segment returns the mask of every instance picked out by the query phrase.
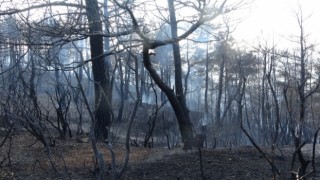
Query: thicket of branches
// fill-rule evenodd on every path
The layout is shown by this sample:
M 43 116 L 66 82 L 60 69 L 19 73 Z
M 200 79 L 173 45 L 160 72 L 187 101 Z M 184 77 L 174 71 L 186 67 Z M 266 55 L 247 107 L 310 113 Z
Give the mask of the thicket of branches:
M 17 1 L 1 1 L 0 6 L 0 94 L 0 118 L 0 147 L 7 147 L 14 132 L 22 130 L 31 134 L 46 148 L 52 167 L 60 177 L 66 178 L 66 174 L 61 173 L 55 167 L 55 162 L 52 158 L 52 149 L 57 137 L 67 140 L 75 136 L 88 135 L 97 161 L 98 177 L 104 180 L 106 168 L 103 155 L 95 143 L 104 142 L 112 157 L 112 178 L 117 179 L 125 172 L 130 152 L 130 144 L 147 147 L 164 146 L 171 148 L 178 146 L 182 143 L 185 150 L 198 147 L 201 156 L 201 148 L 230 147 L 253 144 L 270 164 L 275 174 L 281 174 L 273 161 L 273 154 L 281 145 L 295 145 L 291 168 L 293 176 L 303 177 L 308 175 L 307 168 L 310 162 L 315 172 L 314 159 L 307 160 L 300 149 L 307 143 L 316 143 L 320 125 L 319 118 L 319 54 L 316 46 L 310 39 L 304 24 L 307 20 L 300 9 L 296 14 L 297 28 L 300 33 L 291 38 L 294 48 L 280 48 L 270 42 L 261 40 L 260 45 L 246 49 L 237 47 L 237 41 L 232 38 L 232 33 L 237 21 L 233 16 L 232 12 L 249 5 L 244 1 L 177 1 L 169 0 L 164 4 L 159 1 L 116 1 L 81 0 L 76 1 L 28 1 L 28 3 Z M 124 142 L 126 149 L 126 157 L 122 167 L 116 168 L 113 145 L 116 142 Z M 0 160 L 2 166 L 10 163 L 10 152 Z M 269 157 L 260 147 L 270 145 L 272 153 Z M 295 155 L 300 163 L 300 171 L 295 171 Z

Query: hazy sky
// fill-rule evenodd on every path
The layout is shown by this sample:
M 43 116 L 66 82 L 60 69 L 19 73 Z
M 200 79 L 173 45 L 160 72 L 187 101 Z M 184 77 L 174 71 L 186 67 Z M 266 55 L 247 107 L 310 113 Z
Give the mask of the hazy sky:
M 256 41 L 260 38 L 270 40 L 274 39 L 276 43 L 281 44 L 289 42 L 290 36 L 298 35 L 298 26 L 295 14 L 299 9 L 300 4 L 303 13 L 305 17 L 311 16 L 305 21 L 305 32 L 311 34 L 310 39 L 314 42 L 320 42 L 320 0 L 255 0 L 246 11 L 245 13 L 242 13 L 243 17 L 243 21 L 239 24 L 233 35 L 236 39 L 245 41 L 252 44 L 252 41 Z

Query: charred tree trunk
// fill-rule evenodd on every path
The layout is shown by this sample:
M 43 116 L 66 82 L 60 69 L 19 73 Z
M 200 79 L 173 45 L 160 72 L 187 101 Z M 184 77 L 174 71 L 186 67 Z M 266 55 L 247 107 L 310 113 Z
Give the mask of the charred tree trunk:
M 193 134 L 192 134 L 192 125 L 190 121 L 189 112 L 188 107 L 187 109 L 186 101 L 183 89 L 182 78 L 182 70 L 181 59 L 179 42 L 176 42 L 172 44 L 173 50 L 174 64 L 175 70 L 175 90 L 176 92 L 175 97 L 176 97 L 181 108 L 182 112 L 175 111 L 179 122 L 180 130 L 181 131 L 182 139 L 185 144 L 184 148 L 187 149 L 192 149 Z M 170 21 L 172 38 L 176 38 L 178 37 L 177 32 L 177 23 L 176 19 L 174 3 L 173 0 L 168 0 L 168 5 L 170 17 Z M 172 105 L 174 105 L 172 101 L 166 92 L 165 92 L 168 97 L 168 98 Z M 183 134 L 185 133 L 191 133 L 191 134 Z M 183 112 L 183 117 L 182 115 Z M 178 119 L 181 118 L 180 120 Z M 186 132 L 189 131 L 191 132 Z M 186 137 L 189 136 L 191 137 Z
M 112 109 L 111 104 L 111 98 L 112 96 L 110 86 L 110 78 L 107 72 L 107 66 L 106 68 L 105 58 L 102 56 L 104 52 L 103 40 L 103 36 L 98 33 L 102 33 L 102 23 L 100 19 L 100 13 L 97 0 L 86 0 L 86 11 L 89 24 L 90 40 L 90 47 L 92 62 L 92 69 L 94 81 L 95 99 L 95 111 L 94 134 L 97 140 L 104 140 L 108 139 L 108 128 L 110 124 L 111 120 L 111 113 Z
M 187 55 L 186 59 L 187 63 L 187 72 L 185 76 L 184 82 L 185 90 L 184 88 L 184 93 L 185 99 L 188 92 L 188 79 L 190 74 L 191 68 L 189 56 L 189 42 L 187 39 Z
M 139 100 L 140 98 L 139 104 L 141 107 L 142 103 L 142 98 L 139 85 L 139 72 L 138 74 L 139 70 L 139 62 L 138 57 L 137 57 L 133 55 L 132 55 L 135 61 L 134 60 L 135 64 L 135 68 L 134 66 L 135 74 L 135 81 L 136 95 Z
M 263 54 L 263 70 L 262 83 L 262 87 L 261 104 L 261 126 L 262 136 L 263 134 L 262 140 L 263 144 L 266 144 L 267 131 L 265 125 L 267 124 L 266 121 L 266 108 L 265 110 L 266 92 L 265 81 L 266 75 L 267 57 L 267 52 L 264 51 Z
M 192 149 L 193 143 L 193 130 L 192 125 L 190 121 L 189 114 L 189 110 L 187 109 L 186 102 L 183 90 L 182 81 L 182 72 L 180 51 L 178 41 L 184 39 L 206 22 L 214 19 L 224 12 L 224 6 L 227 1 L 225 0 L 222 3 L 212 14 L 207 14 L 207 11 L 205 10 L 206 2 L 199 2 L 199 6 L 204 6 L 199 9 L 199 19 L 184 33 L 178 37 L 177 34 L 177 22 L 175 14 L 174 1 L 172 0 L 168 0 L 168 10 L 169 10 L 172 38 L 164 41 L 154 40 L 149 39 L 140 28 L 137 20 L 134 14 L 131 9 L 125 4 L 121 4 L 117 1 L 114 1 L 117 5 L 128 12 L 131 18 L 133 27 L 135 32 L 143 39 L 143 59 L 144 65 L 152 78 L 161 90 L 167 95 L 168 99 L 172 106 L 176 116 L 178 122 L 182 140 L 184 143 L 184 149 Z M 150 60 L 149 54 L 149 50 L 161 46 L 168 44 L 173 44 L 174 59 L 175 69 L 175 83 L 176 93 L 163 81 L 154 68 Z
M 215 115 L 216 121 L 219 125 L 221 122 L 220 123 L 221 111 L 221 105 L 223 89 L 224 69 L 225 71 L 225 46 L 226 42 L 223 42 L 221 45 L 221 54 L 220 63 L 219 72 L 218 89 L 218 95 L 216 104 Z
M 188 150 L 188 149 L 192 149 L 193 143 L 193 132 L 192 125 L 185 112 L 178 98 L 178 97 L 171 88 L 164 83 L 160 76 L 159 76 L 151 63 L 149 55 L 149 46 L 146 42 L 143 46 L 143 57 L 144 65 L 152 78 L 158 86 L 166 95 L 175 113 L 178 122 L 179 128 L 184 145 L 183 149 Z
M 29 97 L 31 100 L 33 105 L 34 111 L 34 115 L 38 118 L 42 117 L 41 116 L 41 113 L 38 105 L 38 101 L 36 93 L 35 79 L 36 77 L 36 66 L 35 59 L 33 55 L 33 50 L 30 49 L 30 53 L 31 69 L 31 73 L 29 81 L 30 85 L 29 93 Z
M 119 64 L 119 67 L 118 67 L 120 79 L 120 105 L 118 113 L 117 122 L 121 122 L 122 120 L 124 108 L 125 101 L 124 94 L 124 90 L 123 69 L 122 60 L 120 59 L 118 60 Z
M 204 101 L 205 105 L 205 113 L 207 117 L 208 115 L 209 110 L 208 99 L 208 91 L 209 75 L 209 58 L 208 49 L 208 45 L 209 41 L 207 44 L 206 51 L 206 63 L 205 78 L 205 103 Z
M 186 102 L 183 90 L 182 77 L 181 58 L 180 51 L 180 47 L 178 42 L 176 42 L 172 44 L 173 50 L 174 63 L 175 71 L 175 87 L 176 95 L 182 107 L 186 113 L 188 113 L 187 111 Z M 170 21 L 172 38 L 177 38 L 177 23 L 175 14 L 175 10 L 173 2 L 173 0 L 168 0 L 169 11 L 170 15 Z

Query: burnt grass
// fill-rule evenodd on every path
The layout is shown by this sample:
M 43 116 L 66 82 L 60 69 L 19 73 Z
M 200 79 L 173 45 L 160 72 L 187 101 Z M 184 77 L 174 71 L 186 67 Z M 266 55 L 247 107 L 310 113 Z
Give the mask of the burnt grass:
M 206 179 L 273 179 L 272 170 L 268 164 L 256 150 L 251 147 L 240 147 L 234 149 L 224 148 L 212 150 L 206 149 L 202 150 L 203 156 L 204 171 Z M 164 156 L 161 158 L 151 162 L 139 163 L 133 166 L 128 173 L 128 179 L 197 179 L 201 179 L 199 153 L 197 151 L 183 153 Z M 284 157 L 277 156 L 275 159 L 276 163 L 284 174 L 282 175 L 289 177 L 289 170 L 287 165 L 289 161 Z
M 10 162 L 6 158 L 8 154 L 9 141 L 0 149 L 0 162 L 2 162 L 0 169 L 0 179 L 19 179 L 23 180 L 28 179 L 62 179 L 61 175 L 66 179 L 96 179 L 94 159 L 92 149 L 90 143 L 82 142 L 78 138 L 74 138 L 67 140 L 62 140 L 56 139 L 56 145 L 51 148 L 53 162 L 57 171 L 53 169 L 48 158 L 48 151 L 28 133 L 19 133 L 12 137 L 12 145 L 10 151 Z M 132 146 L 131 149 L 129 165 L 122 179 L 170 179 L 174 180 L 183 179 L 188 180 L 201 179 L 199 152 L 198 150 L 184 151 L 179 148 L 172 149 L 154 148 L 150 149 L 146 148 Z M 202 149 L 204 171 L 206 179 L 273 179 L 273 175 L 271 167 L 268 163 L 254 147 L 248 146 L 243 147 L 231 148 Z M 277 150 L 274 160 L 277 167 L 281 172 L 281 176 L 277 175 L 275 179 L 290 179 L 290 165 L 293 151 L 291 147 L 284 147 Z M 110 153 L 106 147 L 102 144 L 98 144 L 98 148 L 103 152 L 107 171 L 106 174 L 108 180 L 110 176 Z M 114 144 L 113 149 L 116 154 L 117 164 L 120 167 L 123 161 L 125 150 L 123 145 L 119 144 Z M 309 179 L 320 179 L 320 177 L 315 173 L 309 176 Z M 268 153 L 270 148 L 262 148 Z M 320 168 L 319 163 L 315 165 Z M 295 166 L 295 171 L 299 168 Z

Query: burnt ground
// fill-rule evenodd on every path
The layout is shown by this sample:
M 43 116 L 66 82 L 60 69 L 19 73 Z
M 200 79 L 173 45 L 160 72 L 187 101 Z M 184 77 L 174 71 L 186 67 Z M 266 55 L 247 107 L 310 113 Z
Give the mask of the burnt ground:
M 127 171 L 122 177 L 122 179 L 171 179 L 175 180 L 180 179 L 201 179 L 199 155 L 198 151 L 184 151 L 179 148 L 173 149 L 168 149 L 156 148 L 150 149 L 139 147 L 132 147 L 131 150 L 129 165 Z M 272 169 L 265 159 L 252 147 L 248 147 L 207 149 L 203 149 L 203 162 L 205 175 L 207 179 L 230 179 L 272 179 Z M 8 153 L 8 141 L 0 150 L 0 162 L 3 161 L 2 165 L 0 168 L 0 179 L 61 179 L 53 169 L 48 159 L 48 154 L 41 144 L 28 134 L 24 133 L 18 135 L 14 135 L 12 139 L 12 145 L 10 155 L 10 165 L 8 160 L 2 161 Z M 56 147 L 52 147 L 52 152 L 53 162 L 59 173 L 68 179 L 95 179 L 93 157 L 92 149 L 89 143 L 80 142 L 76 139 L 72 139 L 65 141 L 57 139 Z M 277 177 L 277 179 L 290 179 L 290 170 L 291 156 L 293 152 L 292 148 L 286 147 L 276 151 L 275 161 L 277 166 L 281 171 L 282 175 Z M 125 150 L 122 145 L 116 144 L 113 148 L 116 154 L 117 164 L 121 164 Z M 103 152 L 106 161 L 107 169 L 110 165 L 110 155 L 108 149 L 101 144 L 97 145 Z M 320 179 L 320 175 L 311 175 L 308 179 Z M 315 164 L 320 169 L 320 163 Z M 316 157 L 319 163 L 320 158 Z M 263 149 L 267 152 L 267 147 Z

